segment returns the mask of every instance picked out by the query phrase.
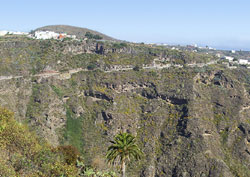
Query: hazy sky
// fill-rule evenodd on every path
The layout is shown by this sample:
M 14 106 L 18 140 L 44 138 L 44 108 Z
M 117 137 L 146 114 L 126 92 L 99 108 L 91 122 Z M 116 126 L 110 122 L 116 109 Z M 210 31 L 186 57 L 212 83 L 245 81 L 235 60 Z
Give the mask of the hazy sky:
M 216 47 L 227 48 L 246 49 L 250 50 L 250 0 L 2 0 L 0 8 L 0 30 L 12 30 L 29 31 L 38 27 L 55 24 L 64 24 L 90 28 L 99 31 L 116 38 L 130 41 L 143 42 L 161 42 L 173 44 L 193 44 L 208 45 Z

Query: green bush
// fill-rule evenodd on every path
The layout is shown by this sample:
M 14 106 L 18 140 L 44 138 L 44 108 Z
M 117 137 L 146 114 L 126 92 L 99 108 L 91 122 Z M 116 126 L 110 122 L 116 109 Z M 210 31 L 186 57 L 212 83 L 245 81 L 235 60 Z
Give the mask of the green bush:
M 86 32 L 85 37 L 87 37 L 89 39 L 94 39 L 99 40 L 104 39 L 102 37 L 96 34 L 97 35 L 95 35 L 90 32 Z
M 116 49 L 124 48 L 128 46 L 127 43 L 114 43 L 113 46 L 113 48 L 118 48 Z
M 93 70 L 97 68 L 97 65 L 94 63 L 90 63 L 87 67 L 88 70 Z
M 53 152 L 51 146 L 45 143 L 42 143 L 34 134 L 30 133 L 27 127 L 17 122 L 14 118 L 14 114 L 6 109 L 0 107 L 0 172 L 0 176 L 59 176 L 65 175 L 66 176 L 76 176 L 77 172 L 76 166 L 65 162 L 65 161 L 58 152 Z M 69 157 L 75 157 L 76 152 L 69 148 L 72 155 Z M 74 161 L 74 158 L 68 158 L 69 156 L 66 156 L 68 161 L 68 159 Z
M 141 69 L 142 68 L 138 65 L 137 65 L 132 69 L 135 71 L 140 71 Z
M 75 165 L 79 156 L 80 156 L 80 154 L 76 148 L 70 145 L 66 145 L 68 146 L 61 146 L 57 147 L 57 151 L 62 153 L 65 160 L 68 165 Z

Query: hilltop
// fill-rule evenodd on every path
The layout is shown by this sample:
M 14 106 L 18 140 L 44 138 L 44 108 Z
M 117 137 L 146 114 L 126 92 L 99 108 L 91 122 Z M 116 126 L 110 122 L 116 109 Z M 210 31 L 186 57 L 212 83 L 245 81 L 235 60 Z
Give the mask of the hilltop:
M 86 28 L 77 27 L 73 26 L 65 25 L 49 25 L 51 26 L 46 26 L 35 29 L 34 32 L 37 31 L 53 31 L 57 33 L 66 33 L 70 35 L 76 35 L 77 38 L 84 38 L 87 32 L 89 32 L 94 35 L 98 35 L 102 37 L 103 41 L 104 40 L 119 41 L 116 39 L 99 32 Z

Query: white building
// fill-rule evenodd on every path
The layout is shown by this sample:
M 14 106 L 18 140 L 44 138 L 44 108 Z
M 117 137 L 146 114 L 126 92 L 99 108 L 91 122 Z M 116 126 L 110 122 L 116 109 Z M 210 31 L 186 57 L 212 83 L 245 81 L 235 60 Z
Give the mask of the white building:
M 179 50 L 179 48 L 173 47 L 172 46 L 171 50 Z
M 35 38 L 38 39 L 58 39 L 58 38 L 60 34 L 58 33 L 56 33 L 52 31 L 36 31 L 34 35 Z
M 28 35 L 30 33 L 26 32 L 17 32 L 21 35 Z
M 231 50 L 231 53 L 235 54 L 237 52 L 235 50 Z
M 62 39 L 67 37 L 69 38 L 76 39 L 76 35 L 68 35 L 65 33 L 57 33 L 53 31 L 36 31 L 34 35 L 33 35 L 35 39 Z
M 225 60 L 226 59 L 230 61 L 233 61 L 234 57 L 229 56 L 225 56 Z
M 21 32 L 17 31 L 17 32 L 12 31 L 8 31 L 4 30 L 6 31 L 0 31 L 0 36 L 4 36 L 8 34 L 15 35 L 27 35 L 29 34 L 25 32 Z
M 0 31 L 0 36 L 5 36 L 8 32 L 9 31 Z
M 14 35 L 28 35 L 28 33 L 26 32 L 18 32 L 20 31 L 14 32 L 10 31 L 7 33 Z
M 76 35 L 67 35 L 67 37 L 69 37 L 73 39 L 76 39 Z
M 239 64 L 245 65 L 249 64 L 248 60 L 244 59 L 239 59 Z
M 222 56 L 220 55 L 222 54 L 218 53 L 215 55 L 220 58 Z

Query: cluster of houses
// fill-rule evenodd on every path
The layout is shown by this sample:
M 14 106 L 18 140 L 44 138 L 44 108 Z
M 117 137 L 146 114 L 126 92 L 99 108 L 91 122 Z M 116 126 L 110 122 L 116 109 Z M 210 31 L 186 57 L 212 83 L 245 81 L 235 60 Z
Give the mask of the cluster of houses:
M 69 35 L 65 33 L 57 33 L 53 31 L 36 31 L 32 36 L 33 38 L 38 39 L 60 39 L 69 38 L 76 39 L 76 35 Z
M 8 31 L 4 30 L 6 31 L 0 31 L 0 36 L 11 35 L 27 35 L 30 33 L 24 32 L 20 32 Z
M 230 56 L 225 56 L 220 58 L 223 60 L 228 60 L 230 64 L 231 63 L 243 65 L 250 65 L 250 61 L 246 59 L 235 59 L 234 57 Z
M 38 39 L 57 39 L 61 40 L 59 39 L 69 38 L 76 39 L 76 35 L 69 35 L 65 33 L 57 33 L 53 31 L 36 31 L 32 34 L 25 32 L 21 32 L 5 31 L 0 31 L 0 36 L 11 35 L 24 35 L 31 38 Z

